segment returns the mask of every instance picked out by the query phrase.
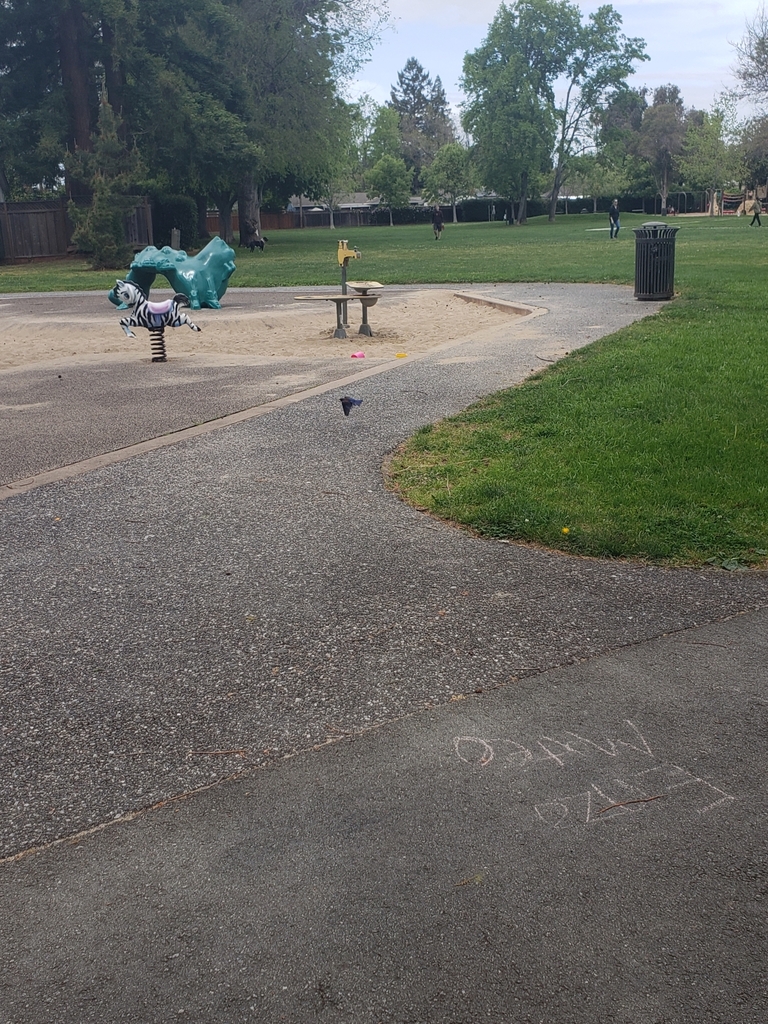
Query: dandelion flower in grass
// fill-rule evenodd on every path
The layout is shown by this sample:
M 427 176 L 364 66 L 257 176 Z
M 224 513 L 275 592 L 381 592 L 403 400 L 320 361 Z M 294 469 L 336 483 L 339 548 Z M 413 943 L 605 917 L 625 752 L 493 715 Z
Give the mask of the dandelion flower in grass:
M 560 532 L 564 535 L 569 535 L 570 533 L 570 528 L 568 527 L 563 527 Z

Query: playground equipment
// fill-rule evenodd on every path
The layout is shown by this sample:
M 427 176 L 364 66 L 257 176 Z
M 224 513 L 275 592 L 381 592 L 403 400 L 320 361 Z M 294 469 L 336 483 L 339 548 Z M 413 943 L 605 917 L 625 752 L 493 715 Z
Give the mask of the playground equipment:
M 356 292 L 362 308 L 362 322 L 357 333 L 372 337 L 372 332 L 367 317 L 368 309 L 378 301 L 378 294 L 370 294 L 371 289 L 379 289 L 383 287 L 379 282 L 372 281 L 356 282 L 348 281 L 348 286 Z
M 362 304 L 362 322 L 358 333 L 371 337 L 372 333 L 367 317 L 368 309 L 378 301 L 379 295 L 371 293 L 371 289 L 384 287 L 378 282 L 347 282 L 347 267 L 350 259 L 360 259 L 363 255 L 356 246 L 350 249 L 347 240 L 338 240 L 337 258 L 341 269 L 341 295 L 317 295 L 295 296 L 295 301 L 332 301 L 336 307 L 336 327 L 333 337 L 339 339 L 345 339 L 347 335 L 345 328 L 349 327 L 348 316 L 348 302 L 357 300 Z M 348 284 L 358 294 L 352 295 L 348 294 Z
M 122 318 L 119 322 L 127 337 L 136 337 L 130 327 L 140 327 L 148 330 L 150 334 L 151 354 L 152 362 L 166 362 L 164 334 L 165 328 L 186 325 L 196 332 L 201 330 L 180 308 L 189 304 L 186 296 L 179 294 L 170 299 L 157 303 L 150 302 L 136 283 L 128 281 L 118 280 L 109 295 L 115 297 L 112 301 L 120 302 L 121 308 L 133 308 L 131 315 Z
M 175 250 L 168 246 L 159 249 L 150 245 L 137 254 L 124 281 L 137 285 L 148 299 L 151 287 L 158 273 L 165 276 L 176 293 L 185 296 L 191 309 L 209 308 L 220 309 L 220 300 L 226 291 L 229 279 L 236 268 L 234 261 L 235 251 L 216 235 L 196 256 L 190 258 L 184 250 Z M 108 297 L 116 305 L 122 305 L 113 288 Z
M 723 215 L 730 214 L 743 214 L 746 202 L 749 197 L 747 192 L 731 193 L 722 191 L 721 196 L 720 208 L 719 213 Z
M 339 240 L 338 244 L 337 255 L 338 261 L 341 268 L 341 291 L 344 296 L 347 292 L 347 268 L 350 259 L 358 259 L 363 257 L 360 251 L 355 245 L 350 251 L 347 240 Z M 342 303 L 341 312 L 344 326 L 348 326 L 348 309 L 346 303 Z

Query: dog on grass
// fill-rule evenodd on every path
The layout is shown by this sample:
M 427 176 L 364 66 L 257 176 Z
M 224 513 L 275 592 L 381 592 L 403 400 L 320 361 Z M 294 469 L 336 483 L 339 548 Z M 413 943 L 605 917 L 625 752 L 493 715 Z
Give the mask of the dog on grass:
M 268 240 L 267 238 L 253 236 L 249 241 L 245 243 L 246 247 L 253 253 L 254 249 L 258 247 L 260 251 L 264 252 L 265 244 Z

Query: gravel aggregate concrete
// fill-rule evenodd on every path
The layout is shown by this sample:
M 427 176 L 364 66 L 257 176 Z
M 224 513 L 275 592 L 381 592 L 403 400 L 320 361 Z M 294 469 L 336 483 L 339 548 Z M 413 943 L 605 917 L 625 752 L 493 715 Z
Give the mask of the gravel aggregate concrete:
M 651 641 L 403 719 L 331 744 L 91 835 L 6 865 L 0 875 L 0 960 L 5 968 L 0 1019 L 6 1024 L 113 1022 L 354 1022 L 358 1024 L 540 1024 L 764 1024 L 768 1007 L 765 968 L 768 934 L 765 751 L 768 614 L 765 610 Z
M 0 842 L 0 947 L 8 964 L 0 989 L 0 1022 L 228 1020 L 451 1022 L 507 1021 L 750 1022 L 765 1021 L 765 796 L 758 783 L 764 768 L 767 574 L 684 570 L 584 559 L 471 537 L 404 506 L 382 485 L 381 460 L 415 429 L 523 377 L 560 347 L 574 348 L 649 311 L 619 287 L 534 285 L 489 287 L 486 292 L 550 309 L 519 334 L 488 333 L 361 380 L 352 394 L 364 403 L 345 419 L 335 389 L 239 424 L 0 502 L 0 705 L 3 709 Z
M 321 385 L 341 376 L 339 359 L 290 359 L 247 362 L 236 356 L 224 356 L 213 362 L 171 355 L 168 363 L 151 365 L 147 342 L 141 346 L 142 356 L 83 357 L 66 360 L 52 360 L 0 372 L 0 489 L 16 482 L 198 424 L 208 422 Z M 73 317 L 84 322 L 103 322 L 112 308 L 102 293 L 83 292 L 66 294 L 0 295 L 3 316 L 30 319 L 65 317 L 70 331 Z M 573 286 L 515 287 L 514 294 L 521 302 L 523 293 L 532 295 L 539 305 L 551 303 L 544 337 L 559 337 L 579 345 L 605 332 L 605 327 L 589 326 L 592 311 L 583 294 L 577 299 Z M 227 313 L 295 309 L 295 288 L 287 289 L 229 289 L 225 299 Z M 454 290 L 492 297 L 509 297 L 510 286 L 458 286 Z M 616 326 L 649 310 L 630 299 L 622 302 L 620 315 L 611 319 Z M 427 286 L 388 288 L 380 307 L 385 314 L 387 302 L 402 292 L 424 291 Z M 385 364 L 369 355 L 364 368 Z M 336 293 L 337 287 L 319 287 L 317 294 Z M 568 322 L 577 309 L 581 322 L 577 325 Z M 117 323 L 110 321 L 112 331 L 118 331 Z
M 148 382 L 146 362 L 121 360 L 81 363 L 74 367 L 60 364 L 0 372 L 0 419 L 4 441 L 0 454 L 0 486 L 187 428 L 195 423 L 208 422 L 321 384 L 339 376 L 338 360 L 290 360 L 279 364 L 239 364 L 233 359 L 232 365 L 194 365 L 191 360 L 180 358 L 151 367 L 152 380 Z

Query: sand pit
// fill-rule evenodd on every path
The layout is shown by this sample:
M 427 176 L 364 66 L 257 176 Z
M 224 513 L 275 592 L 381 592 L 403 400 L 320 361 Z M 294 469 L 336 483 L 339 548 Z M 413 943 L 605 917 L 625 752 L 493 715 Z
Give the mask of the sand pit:
M 238 297 L 238 289 L 230 289 L 224 298 L 224 309 L 191 311 L 190 316 L 202 329 L 200 334 L 183 327 L 165 332 L 168 359 L 185 358 L 225 362 L 259 363 L 275 359 L 337 358 L 349 363 L 352 352 L 363 351 L 368 359 L 393 359 L 399 352 L 415 355 L 447 342 L 465 339 L 484 330 L 509 324 L 516 310 L 465 301 L 452 290 L 434 289 L 385 294 L 368 314 L 374 337 L 370 338 L 356 334 L 362 316 L 358 302 L 350 303 L 350 326 L 347 340 L 334 340 L 335 310 L 332 302 L 298 303 L 269 310 L 249 310 L 245 295 Z M 47 361 L 127 357 L 150 359 L 149 334 L 137 328 L 136 338 L 125 337 L 117 321 L 125 314 L 105 304 L 104 312 L 81 312 L 73 300 L 55 314 L 27 313 L 22 302 L 14 301 L 5 309 L 0 295 L 0 371 Z

